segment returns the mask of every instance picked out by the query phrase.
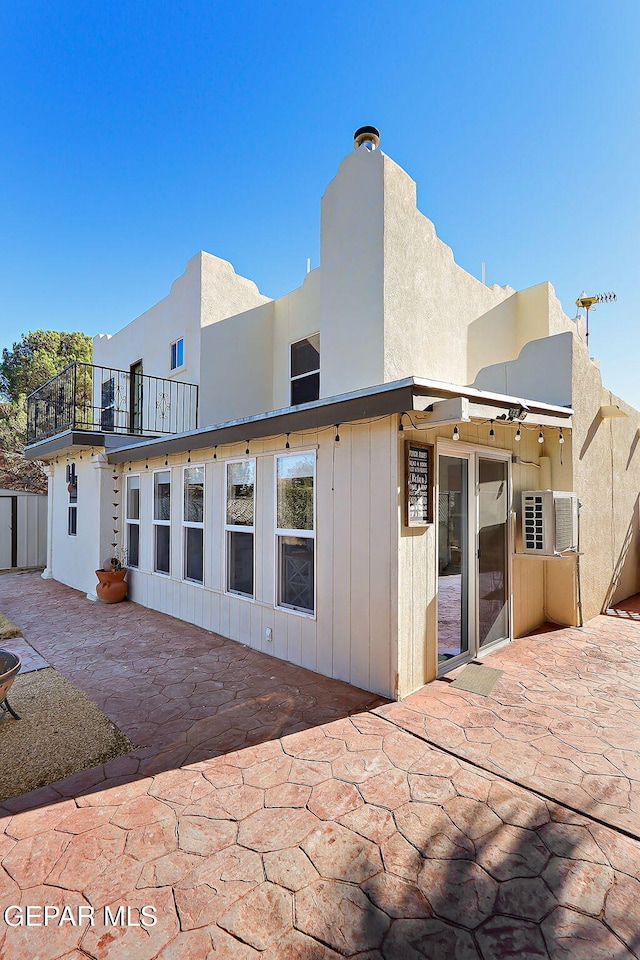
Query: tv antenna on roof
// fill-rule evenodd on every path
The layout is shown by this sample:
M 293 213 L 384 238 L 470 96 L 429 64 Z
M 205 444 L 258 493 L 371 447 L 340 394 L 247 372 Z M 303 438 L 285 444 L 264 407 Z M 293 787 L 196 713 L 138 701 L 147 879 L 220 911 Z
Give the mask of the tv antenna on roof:
M 596 303 L 607 303 L 614 302 L 618 299 L 616 293 L 612 291 L 591 296 L 587 296 L 584 289 L 576 301 L 577 308 L 584 308 L 586 312 L 586 341 L 588 347 L 589 327 L 588 329 L 589 315 L 589 311 Z

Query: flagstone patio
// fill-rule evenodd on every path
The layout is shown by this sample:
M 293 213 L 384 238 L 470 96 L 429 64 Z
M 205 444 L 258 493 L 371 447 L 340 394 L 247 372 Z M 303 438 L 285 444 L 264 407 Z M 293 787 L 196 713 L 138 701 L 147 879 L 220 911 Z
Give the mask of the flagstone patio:
M 618 701 L 612 660 L 615 643 L 640 649 L 640 623 L 620 618 L 598 618 L 584 631 L 560 631 L 517 642 L 486 660 L 506 671 L 488 698 L 449 689 L 441 681 L 400 704 L 389 704 L 129 603 L 117 608 L 91 606 L 78 594 L 56 583 L 15 578 L 12 598 L 0 579 L 0 607 L 16 620 L 35 649 L 83 689 L 100 692 L 102 709 L 118 723 L 137 725 L 149 745 L 128 756 L 5 805 L 0 818 L 0 954 L 3 960 L 105 958 L 109 960 L 338 960 L 339 956 L 373 960 L 534 958 L 616 960 L 640 955 L 640 842 L 615 823 L 616 810 L 633 811 L 616 803 L 607 823 L 598 808 L 589 815 L 583 793 L 558 801 L 546 781 L 523 786 L 511 781 L 534 776 L 483 753 L 466 758 L 469 731 L 496 729 L 515 759 L 534 742 L 544 747 L 567 741 L 572 758 L 604 755 L 585 751 L 581 710 L 611 737 L 638 715 L 622 711 L 637 700 L 632 670 L 623 663 Z M 12 926 L 1 920 L 6 906 L 81 906 L 95 909 L 95 926 Z M 189 732 L 225 706 L 214 697 L 219 690 L 234 693 L 241 719 L 258 711 L 260 726 L 230 724 L 242 743 L 189 737 Z M 154 906 L 158 920 L 154 927 L 105 925 L 103 908 L 133 907 L 129 918 L 137 924 L 141 906 Z M 538 690 L 558 695 L 554 703 L 530 697 L 526 723 L 502 709 L 525 710 L 519 698 Z M 114 690 L 129 689 L 124 654 L 143 661 L 129 701 Z M 270 693 L 266 678 L 289 688 L 263 712 L 261 697 Z M 177 679 L 166 676 L 168 649 L 183 649 Z M 182 711 L 161 723 L 151 708 L 172 702 Z M 587 677 L 598 683 L 597 704 L 589 711 Z M 100 691 L 95 670 L 103 652 L 105 688 Z M 629 741 L 610 749 L 635 754 Z M 568 710 L 565 729 L 560 724 L 565 702 Z M 539 738 L 523 728 L 539 725 Z M 505 736 L 511 724 L 522 736 Z

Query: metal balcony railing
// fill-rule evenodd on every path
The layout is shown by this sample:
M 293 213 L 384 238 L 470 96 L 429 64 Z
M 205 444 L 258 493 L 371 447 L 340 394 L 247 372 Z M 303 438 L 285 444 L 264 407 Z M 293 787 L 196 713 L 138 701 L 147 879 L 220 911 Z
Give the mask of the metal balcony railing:
M 151 376 L 141 373 L 79 362 L 74 362 L 28 396 L 27 403 L 27 443 L 31 444 L 71 429 L 77 430 L 149 436 L 184 433 L 197 428 L 198 385 Z

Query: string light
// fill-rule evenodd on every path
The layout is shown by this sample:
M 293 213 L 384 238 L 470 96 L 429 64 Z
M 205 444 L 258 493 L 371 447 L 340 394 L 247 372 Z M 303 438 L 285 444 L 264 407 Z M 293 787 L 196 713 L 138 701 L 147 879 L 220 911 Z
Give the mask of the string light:
M 289 437 L 290 435 L 288 432 L 286 435 L 286 442 L 285 447 L 286 449 L 290 449 Z
M 541 444 L 544 442 L 544 436 L 542 430 L 541 426 L 538 438 L 538 443 Z
M 340 442 L 339 429 L 340 424 L 336 424 L 335 427 L 335 431 L 336 431 L 334 439 L 336 443 Z
M 452 438 L 454 441 L 458 441 L 460 437 L 458 425 L 456 424 L 453 431 Z
M 148 458 L 145 462 L 145 469 L 148 470 Z
M 250 451 L 249 442 L 247 439 L 246 444 L 246 449 L 245 454 L 248 455 L 249 455 Z
M 489 439 L 491 440 L 495 440 L 495 432 L 493 423 L 494 423 L 492 419 L 491 421 L 491 427 L 489 433 Z
M 400 416 L 398 432 L 404 432 L 403 420 L 402 419 L 404 415 L 404 413 L 403 412 Z
M 216 460 L 217 460 L 217 445 L 215 445 L 214 448 L 214 454 L 213 459 Z
M 559 438 L 558 441 L 560 445 L 564 444 L 565 440 L 563 433 L 562 428 L 560 428 Z
M 129 462 L 128 469 L 128 470 L 130 473 L 132 468 L 131 466 L 131 462 Z
M 521 428 L 519 425 L 516 433 L 514 439 L 516 442 L 520 442 L 522 437 Z
M 187 462 L 189 463 L 191 462 L 190 451 L 189 449 L 188 454 L 188 458 Z

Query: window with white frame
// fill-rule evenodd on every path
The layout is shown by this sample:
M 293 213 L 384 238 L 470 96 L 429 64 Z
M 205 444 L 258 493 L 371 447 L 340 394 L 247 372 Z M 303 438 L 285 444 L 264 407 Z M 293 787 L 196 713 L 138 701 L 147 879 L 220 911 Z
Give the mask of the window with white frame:
M 75 463 L 67 465 L 66 471 L 68 500 L 68 536 L 77 536 L 77 504 L 78 484 Z
M 291 406 L 319 399 L 320 381 L 320 337 L 318 333 L 310 337 L 291 344 L 290 351 Z
M 170 348 L 170 366 L 171 370 L 178 369 L 184 365 L 184 339 L 181 338 L 171 343 Z
M 314 614 L 315 610 L 315 452 L 306 452 L 276 457 L 276 528 L 277 574 L 277 605 L 301 612 Z
M 154 572 L 170 575 L 170 524 L 171 490 L 171 475 L 170 470 L 154 471 L 153 521 L 154 533 Z
M 126 477 L 125 517 L 126 523 L 126 550 L 127 566 L 137 568 L 139 564 L 140 520 L 140 476 L 132 474 Z
M 183 467 L 183 546 L 184 556 L 183 579 L 203 584 L 204 512 L 204 493 L 205 471 L 204 465 Z
M 255 458 L 237 461 L 227 461 L 226 466 L 226 494 L 225 517 L 227 569 L 226 591 L 252 598 L 254 597 L 254 543 L 255 521 Z

